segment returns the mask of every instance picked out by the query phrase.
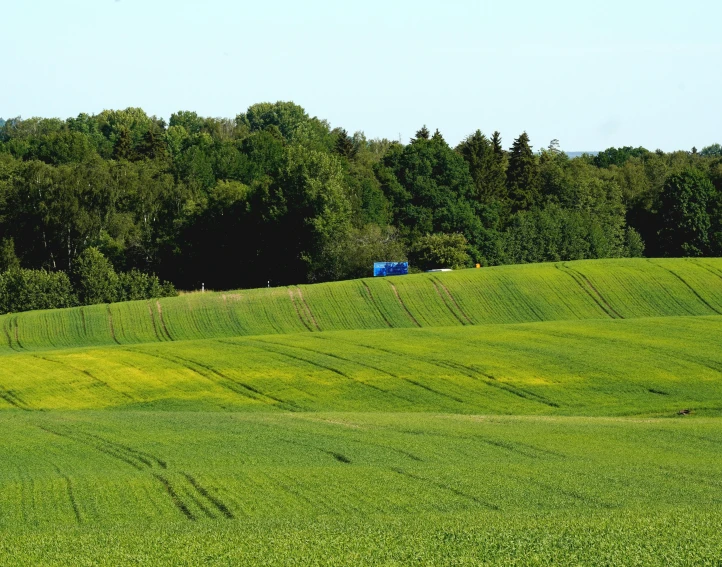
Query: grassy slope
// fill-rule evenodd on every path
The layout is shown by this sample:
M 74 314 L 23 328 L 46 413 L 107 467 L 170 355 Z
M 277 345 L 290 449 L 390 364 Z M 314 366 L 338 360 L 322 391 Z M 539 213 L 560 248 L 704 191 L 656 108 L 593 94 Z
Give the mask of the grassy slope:
M 233 564 L 524 565 L 721 565 L 722 417 L 722 260 L 630 260 L 523 266 L 224 294 L 191 295 L 155 302 L 21 314 L 0 319 L 7 343 L 0 364 L 0 565 L 229 565 Z M 695 410 L 691 417 L 676 416 L 682 407 Z
M 299 334 L 61 350 L 4 356 L 0 372 L 0 408 L 29 410 L 116 409 L 314 412 L 318 411 L 421 412 L 576 415 L 669 415 L 688 407 L 705 416 L 722 414 L 722 348 L 722 316 L 535 323 L 423 329 L 396 329 Z
M 0 353 L 80 346 L 92 346 L 317 331 L 469 325 L 581 319 L 722 314 L 722 259 L 632 260 L 628 259 L 501 267 L 431 275 L 427 274 L 397 278 L 370 279 L 306 286 L 253 290 L 228 293 L 188 294 L 177 298 L 0 316 Z

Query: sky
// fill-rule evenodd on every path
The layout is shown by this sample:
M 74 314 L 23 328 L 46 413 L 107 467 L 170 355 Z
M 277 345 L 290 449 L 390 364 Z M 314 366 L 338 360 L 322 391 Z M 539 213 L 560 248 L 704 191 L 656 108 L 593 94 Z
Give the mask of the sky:
M 613 146 L 641 146 L 668 151 L 722 143 L 722 36 L 717 29 L 722 18 L 722 3 L 718 0 L 532 1 L 474 0 L 367 0 L 363 2 L 268 0 L 259 3 L 234 0 L 1 0 L 0 117 L 66 117 L 134 106 L 167 120 L 174 111 L 192 110 L 203 116 L 234 117 L 256 102 L 292 100 L 311 114 L 352 132 L 363 130 L 368 138 L 409 139 L 423 125 L 439 130 L 452 145 L 478 129 L 487 134 L 500 130 L 506 147 L 524 130 L 537 150 L 557 138 L 565 151 L 601 150 Z

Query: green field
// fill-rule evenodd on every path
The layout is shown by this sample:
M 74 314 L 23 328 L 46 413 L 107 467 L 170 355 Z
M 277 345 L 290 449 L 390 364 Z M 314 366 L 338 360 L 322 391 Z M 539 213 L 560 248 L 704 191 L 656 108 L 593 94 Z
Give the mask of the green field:
M 11 315 L 0 318 L 5 338 L 0 361 L 0 565 L 722 565 L 722 259 L 591 261 L 508 267 L 277 289 L 185 295 L 174 299 Z

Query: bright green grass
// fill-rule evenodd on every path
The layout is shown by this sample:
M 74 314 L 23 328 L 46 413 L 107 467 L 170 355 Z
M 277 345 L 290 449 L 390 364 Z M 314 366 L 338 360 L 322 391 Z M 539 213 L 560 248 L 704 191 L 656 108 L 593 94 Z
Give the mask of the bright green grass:
M 87 348 L 20 354 L 4 358 L 0 371 L 0 408 L 29 410 L 86 409 L 200 409 L 226 411 L 277 411 L 430 412 L 573 415 L 671 415 L 684 408 L 706 415 L 722 415 L 722 316 L 536 323 L 455 328 L 376 330 L 217 339 L 143 345 Z
M 192 294 L 173 299 L 0 316 L 0 439 L 0 566 L 241 565 L 722 565 L 722 260 L 597 261 L 510 267 L 221 294 Z
M 221 293 L 189 294 L 174 298 L 0 316 L 0 353 L 77 346 L 128 344 L 222 337 L 359 329 L 452 326 L 540 321 L 722 314 L 722 259 L 678 259 L 658 260 L 624 259 L 497 267 L 437 274 L 431 274 Z
M 351 413 L 273 414 L 133 412 L 13 413 L 1 414 L 3 464 L 0 474 L 3 504 L 0 508 L 0 565 L 184 565 L 285 564 L 400 565 L 404 564 L 719 565 L 722 522 L 722 435 L 717 419 L 661 419 L 471 416 L 443 414 L 357 414 Z

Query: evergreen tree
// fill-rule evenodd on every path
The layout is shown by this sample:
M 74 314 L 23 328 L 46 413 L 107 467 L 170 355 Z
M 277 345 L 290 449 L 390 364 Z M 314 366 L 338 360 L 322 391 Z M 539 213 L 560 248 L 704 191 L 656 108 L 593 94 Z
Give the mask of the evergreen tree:
M 506 195 L 503 165 L 503 155 L 496 154 L 494 144 L 478 129 L 476 132 L 465 139 L 456 149 L 460 153 L 467 163 L 476 187 L 476 198 L 479 203 L 489 203 L 495 200 L 504 199 Z
M 133 144 L 130 130 L 126 127 L 121 127 L 119 133 L 118 137 L 113 148 L 113 159 L 118 160 L 124 159 L 129 160 L 132 158 L 134 152 L 133 149 Z
M 352 137 L 350 137 L 345 129 L 340 129 L 334 146 L 334 152 L 349 159 L 355 157 L 357 150 Z
M 689 169 L 669 177 L 659 198 L 660 229 L 658 234 L 665 256 L 701 256 L 709 252 L 710 236 L 712 225 L 710 210 L 714 205 L 716 197 L 716 190 L 706 175 L 695 169 Z
M 531 208 L 539 202 L 539 166 L 530 146 L 528 136 L 525 132 L 514 141 L 510 154 L 509 165 L 507 172 L 507 188 L 513 211 L 526 210 Z
M 430 136 L 430 133 L 425 124 L 421 129 L 416 132 L 415 137 L 411 139 L 411 143 L 413 143 L 419 140 L 429 140 Z

